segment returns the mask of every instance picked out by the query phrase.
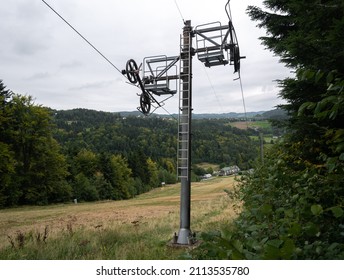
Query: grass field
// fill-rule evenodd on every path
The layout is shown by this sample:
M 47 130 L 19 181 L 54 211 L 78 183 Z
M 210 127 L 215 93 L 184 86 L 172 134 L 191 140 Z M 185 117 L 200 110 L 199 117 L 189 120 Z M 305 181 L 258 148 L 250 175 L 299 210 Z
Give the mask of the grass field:
M 158 259 L 178 259 L 182 251 L 165 246 L 179 228 L 179 185 L 173 185 L 159 188 L 130 200 L 124 201 L 113 201 L 93 203 L 68 204 L 42 207 L 24 207 L 0 211 L 0 259 Z M 232 189 L 235 182 L 233 177 L 223 177 L 192 184 L 191 226 L 194 233 L 218 229 L 221 225 L 230 224 L 237 213 L 223 189 Z
M 197 166 L 202 168 L 206 170 L 209 168 L 211 168 L 215 171 L 219 171 L 220 170 L 220 166 L 218 164 L 214 164 L 203 162 L 205 163 L 201 163 L 197 164 Z

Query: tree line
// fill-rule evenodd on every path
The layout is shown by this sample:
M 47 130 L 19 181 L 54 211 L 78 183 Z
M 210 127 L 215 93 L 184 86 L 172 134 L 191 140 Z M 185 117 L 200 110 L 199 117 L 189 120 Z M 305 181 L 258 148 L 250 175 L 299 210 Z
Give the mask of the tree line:
M 53 136 L 53 124 L 48 110 L 40 106 L 35 105 L 31 97 L 14 94 L 5 88 L 4 84 L 0 80 L 0 194 L 0 207 L 27 204 L 45 204 L 53 202 L 61 202 L 69 198 L 71 194 L 71 188 L 65 179 L 68 174 L 68 168 L 66 159 L 60 151 L 60 146 Z
M 269 0 L 264 2 L 264 8 L 250 6 L 247 11 L 252 19 L 258 22 L 258 26 L 266 29 L 267 35 L 261 38 L 264 45 L 273 52 L 294 72 L 296 76 L 279 81 L 281 89 L 280 95 L 286 103 L 280 107 L 288 112 L 289 118 L 279 123 L 288 131 L 280 143 L 274 146 L 266 156 L 263 164 L 257 165 L 254 173 L 243 176 L 241 187 L 235 194 L 242 200 L 243 210 L 231 229 L 226 231 L 206 234 L 204 238 L 208 241 L 199 253 L 198 258 L 267 259 L 344 259 L 344 63 L 344 2 L 339 0 L 325 1 L 295 1 Z
M 41 205 L 71 201 L 75 199 L 82 201 L 91 201 L 109 199 L 114 200 L 127 199 L 160 186 L 161 182 L 173 183 L 177 181 L 176 161 L 177 147 L 177 121 L 172 118 L 149 117 L 123 117 L 119 114 L 83 109 L 58 111 L 35 104 L 31 96 L 25 96 L 11 92 L 0 80 L 0 158 L 0 208 L 26 204 Z M 258 154 L 257 149 L 258 144 L 249 137 L 255 131 L 244 131 L 231 127 L 226 120 L 198 120 L 193 123 L 193 144 L 192 151 L 193 163 L 207 162 L 225 165 L 238 165 L 243 169 L 250 168 Z M 193 179 L 197 181 L 197 176 L 193 174 Z

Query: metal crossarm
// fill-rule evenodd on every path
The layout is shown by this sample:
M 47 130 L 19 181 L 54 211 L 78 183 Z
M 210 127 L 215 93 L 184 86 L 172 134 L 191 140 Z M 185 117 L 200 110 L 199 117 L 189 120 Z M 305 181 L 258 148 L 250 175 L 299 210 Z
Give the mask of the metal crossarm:
M 229 63 L 227 49 L 228 51 L 229 47 L 226 42 L 229 35 L 229 25 L 222 26 L 220 22 L 215 22 L 207 24 L 201 25 L 197 27 L 194 32 L 196 36 L 196 48 L 195 52 L 198 54 L 198 59 L 205 64 L 206 67 L 221 65 L 225 65 Z
M 169 94 L 173 95 L 177 93 L 177 81 L 178 77 L 177 72 L 177 68 L 176 64 L 179 60 L 179 56 L 174 56 L 168 57 L 164 55 L 157 56 L 149 57 L 145 58 L 143 62 L 142 74 L 145 90 L 149 91 L 159 96 Z M 175 80 L 175 84 L 171 84 L 171 80 Z

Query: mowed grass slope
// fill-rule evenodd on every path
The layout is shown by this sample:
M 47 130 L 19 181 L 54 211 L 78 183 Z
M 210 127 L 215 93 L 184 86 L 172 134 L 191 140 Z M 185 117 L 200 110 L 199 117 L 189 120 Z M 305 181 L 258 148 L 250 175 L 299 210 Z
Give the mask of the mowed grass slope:
M 0 259 L 177 259 L 182 252 L 165 245 L 179 229 L 179 200 L 180 184 L 159 188 L 130 200 L 72 204 L 41 207 L 24 207 L 0 211 Z M 193 184 L 192 189 L 191 222 L 193 232 L 198 232 L 216 229 L 222 224 L 230 223 L 236 214 L 224 189 L 232 189 L 235 183 L 233 177 L 222 177 Z

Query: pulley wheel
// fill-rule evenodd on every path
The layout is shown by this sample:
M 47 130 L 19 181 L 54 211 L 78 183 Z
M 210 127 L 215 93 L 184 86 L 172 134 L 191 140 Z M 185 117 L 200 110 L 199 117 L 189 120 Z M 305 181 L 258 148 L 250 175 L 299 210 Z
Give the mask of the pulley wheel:
M 126 71 L 127 77 L 130 83 L 135 84 L 138 82 L 137 76 L 138 74 L 138 67 L 135 61 L 136 60 L 131 59 L 127 61 L 126 67 Z
M 234 73 L 241 71 L 240 70 L 240 50 L 238 45 L 235 45 L 234 50 Z
M 141 110 L 144 115 L 148 115 L 150 113 L 151 107 L 151 101 L 149 95 L 145 92 L 143 92 L 140 96 L 140 104 Z

